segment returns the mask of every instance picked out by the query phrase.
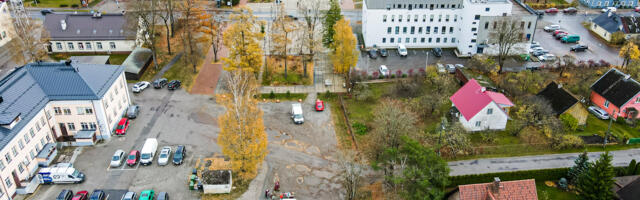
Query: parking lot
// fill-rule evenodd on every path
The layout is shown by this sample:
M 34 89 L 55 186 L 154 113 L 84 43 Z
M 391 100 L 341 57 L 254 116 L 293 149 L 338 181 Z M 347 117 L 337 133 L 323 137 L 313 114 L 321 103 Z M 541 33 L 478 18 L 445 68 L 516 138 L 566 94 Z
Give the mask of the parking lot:
M 166 89 L 158 89 L 148 88 L 139 94 L 132 94 L 133 103 L 141 106 L 140 114 L 136 119 L 132 120 L 125 136 L 121 137 L 114 136 L 110 141 L 90 147 L 82 147 L 82 152 L 74 162 L 74 166 L 80 171 L 86 174 L 86 181 L 80 184 L 56 185 L 42 185 L 30 199 L 53 199 L 63 189 L 70 189 L 76 192 L 83 190 L 92 191 L 96 189 L 103 189 L 109 194 L 111 199 L 119 199 L 127 191 L 134 191 L 139 195 L 142 190 L 153 189 L 156 193 L 167 192 L 172 199 L 199 199 L 201 193 L 188 190 L 188 177 L 198 158 L 210 157 L 215 152 L 222 152 L 216 143 L 217 133 L 219 132 L 216 117 L 225 110 L 214 103 L 210 96 L 190 95 L 183 90 L 170 91 Z M 158 152 L 164 146 L 171 146 L 174 152 L 178 145 L 186 145 L 186 155 L 184 163 L 178 167 L 172 164 L 164 166 L 157 166 L 157 153 L 152 165 L 144 166 L 109 168 L 110 158 L 117 149 L 123 149 L 127 154 L 132 149 L 140 150 L 146 138 L 154 138 L 158 138 Z
M 543 18 L 538 21 L 538 25 L 536 31 L 534 40 L 539 42 L 543 48 L 549 50 L 550 53 L 560 57 L 567 54 L 571 54 L 575 55 L 577 59 L 585 61 L 590 60 L 598 61 L 602 59 L 615 65 L 621 64 L 621 61 L 618 57 L 618 49 L 608 46 L 600 39 L 595 35 L 589 32 L 589 30 L 582 25 L 582 22 L 591 20 L 599 15 L 597 14 L 568 14 L 559 13 L 555 14 L 546 14 Z M 571 34 L 576 34 L 580 36 L 580 44 L 588 45 L 588 50 L 581 52 L 572 52 L 569 50 L 571 46 L 575 45 L 574 43 L 568 44 L 562 43 L 554 38 L 550 32 L 545 32 L 543 29 L 545 25 L 558 24 L 561 26 L 561 30 L 565 30 Z
M 442 56 L 438 57 L 434 56 L 430 49 L 408 49 L 408 55 L 405 57 L 399 56 L 396 49 L 387 49 L 389 54 L 388 57 L 382 57 L 378 56 L 375 60 L 369 57 L 366 51 L 361 51 L 360 58 L 357 63 L 356 70 L 361 71 L 366 71 L 370 76 L 374 72 L 378 72 L 379 65 L 385 65 L 389 68 L 390 74 L 396 74 L 398 70 L 400 70 L 407 75 L 412 68 L 414 73 L 418 73 L 421 68 L 424 70 L 427 59 L 430 65 L 437 63 L 448 64 L 462 64 L 466 66 L 466 64 L 469 59 L 456 57 L 452 49 L 443 49 Z M 429 52 L 428 59 L 426 52 Z

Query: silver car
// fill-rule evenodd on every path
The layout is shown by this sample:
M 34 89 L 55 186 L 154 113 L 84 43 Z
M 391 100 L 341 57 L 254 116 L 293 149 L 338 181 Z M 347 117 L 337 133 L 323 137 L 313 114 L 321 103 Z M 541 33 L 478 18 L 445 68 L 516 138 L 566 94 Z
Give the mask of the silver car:
M 129 192 L 125 193 L 122 197 L 121 200 L 135 200 L 136 198 L 136 193 L 134 192 Z
M 112 167 L 117 167 L 121 166 L 122 163 L 124 159 L 124 151 L 119 149 L 114 154 L 111 160 L 110 165 Z
M 597 118 L 605 120 L 609 119 L 609 117 L 608 113 L 604 110 L 596 106 L 590 106 L 589 108 L 588 106 L 588 111 L 595 115 Z
M 158 159 L 158 165 L 163 166 L 168 164 L 168 161 L 171 154 L 171 147 L 167 146 L 166 146 L 162 148 Z

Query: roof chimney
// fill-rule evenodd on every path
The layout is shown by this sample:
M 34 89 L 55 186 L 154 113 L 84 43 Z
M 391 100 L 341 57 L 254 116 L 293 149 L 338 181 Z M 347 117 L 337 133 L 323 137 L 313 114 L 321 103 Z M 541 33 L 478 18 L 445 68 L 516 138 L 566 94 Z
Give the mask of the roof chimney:
M 492 193 L 498 194 L 499 193 L 501 188 L 502 188 L 501 181 L 499 177 L 494 177 L 494 180 L 492 184 L 491 189 Z
M 629 74 L 624 74 L 624 79 L 627 80 L 631 77 L 630 76 Z
M 481 91 L 483 94 L 486 90 L 486 87 L 481 87 Z
M 558 85 L 558 89 L 562 88 L 563 86 L 560 82 Z
M 66 66 L 70 66 L 72 62 L 72 60 L 65 60 L 65 64 Z
M 608 17 L 611 17 L 612 16 L 612 12 L 609 10 L 606 12 L 608 13 Z
M 66 30 L 67 26 L 66 21 L 63 19 L 60 21 L 61 27 L 63 31 Z

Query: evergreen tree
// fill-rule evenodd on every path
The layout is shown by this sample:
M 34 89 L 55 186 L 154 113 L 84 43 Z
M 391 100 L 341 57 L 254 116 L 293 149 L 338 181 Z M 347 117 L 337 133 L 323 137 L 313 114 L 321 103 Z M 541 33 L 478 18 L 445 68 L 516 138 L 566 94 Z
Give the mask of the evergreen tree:
M 637 164 L 635 159 L 632 159 L 629 165 L 626 170 L 626 174 L 624 174 L 628 176 L 635 175 L 636 175 L 637 169 Z
M 598 160 L 589 167 L 586 174 L 580 177 L 577 185 L 577 189 L 579 193 L 580 198 L 586 200 L 607 200 L 616 199 L 611 189 L 614 182 L 613 178 L 615 174 L 614 169 L 611 163 L 612 161 L 612 156 L 607 152 L 602 154 Z
M 574 161 L 575 165 L 569 169 L 568 173 L 567 175 L 570 183 L 572 184 L 576 184 L 579 182 L 578 180 L 582 174 L 586 172 L 588 170 L 589 166 L 587 152 L 584 152 Z
M 334 27 L 335 23 L 344 17 L 341 15 L 341 11 L 340 6 L 337 1 L 338 0 L 330 0 L 330 8 L 324 17 L 323 27 L 324 25 L 323 36 L 322 41 L 324 46 L 328 48 L 330 47 L 333 48 L 331 45 L 333 42 L 335 31 Z

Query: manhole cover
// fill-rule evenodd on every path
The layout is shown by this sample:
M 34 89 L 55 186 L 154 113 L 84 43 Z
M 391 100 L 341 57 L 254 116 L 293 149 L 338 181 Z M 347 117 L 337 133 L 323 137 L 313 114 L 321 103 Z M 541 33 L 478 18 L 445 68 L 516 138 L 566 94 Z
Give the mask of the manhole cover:
M 302 177 L 298 177 L 296 180 L 298 184 L 302 184 L 304 182 L 304 178 Z

